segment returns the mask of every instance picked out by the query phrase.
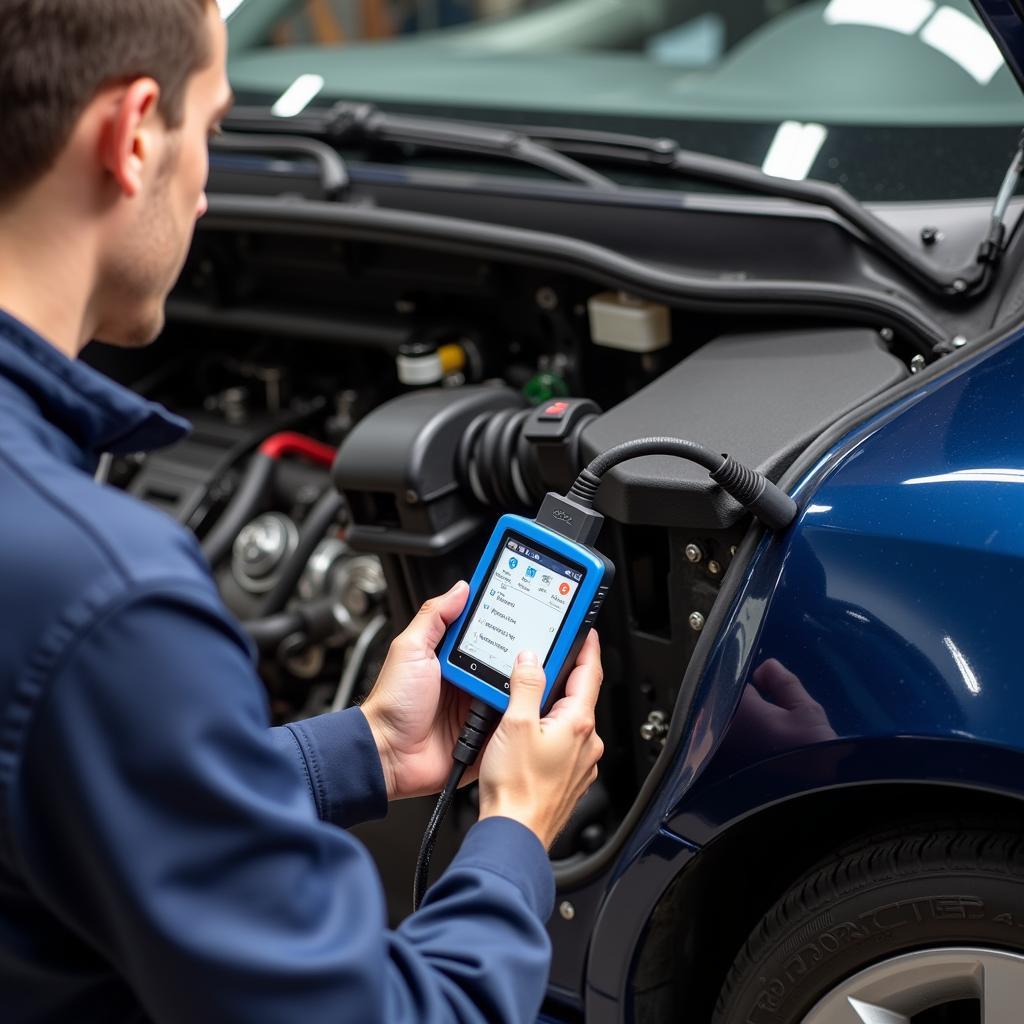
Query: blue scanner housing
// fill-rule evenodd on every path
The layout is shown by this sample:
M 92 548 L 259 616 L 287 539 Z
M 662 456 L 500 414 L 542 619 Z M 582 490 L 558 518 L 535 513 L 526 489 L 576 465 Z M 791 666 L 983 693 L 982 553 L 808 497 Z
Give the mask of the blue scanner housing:
M 456 654 L 456 646 L 481 600 L 481 592 L 496 566 L 497 559 L 508 551 L 507 542 L 510 536 L 527 545 L 532 545 L 580 570 L 582 577 L 544 663 L 546 683 L 542 706 L 545 710 L 558 699 L 614 577 L 614 565 L 598 552 L 573 541 L 534 521 L 515 515 L 506 515 L 499 519 L 470 581 L 470 593 L 464 611 L 448 630 L 440 650 L 441 670 L 445 679 L 503 713 L 509 705 L 509 694 L 496 685 L 453 662 L 453 655 L 467 661 L 467 654 Z M 538 646 L 524 640 L 521 648 Z

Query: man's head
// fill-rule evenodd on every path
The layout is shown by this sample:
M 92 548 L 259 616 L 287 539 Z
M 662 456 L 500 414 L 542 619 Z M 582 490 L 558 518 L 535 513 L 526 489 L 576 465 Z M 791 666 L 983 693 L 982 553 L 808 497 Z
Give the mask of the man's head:
M 231 103 L 226 73 L 226 33 L 214 0 L 1 0 L 0 13 L 0 216 L 25 214 L 46 223 L 56 215 L 85 255 L 84 273 L 91 275 L 87 316 L 99 339 L 125 345 L 145 344 L 162 328 L 164 300 L 181 270 L 197 218 L 206 211 L 207 141 Z

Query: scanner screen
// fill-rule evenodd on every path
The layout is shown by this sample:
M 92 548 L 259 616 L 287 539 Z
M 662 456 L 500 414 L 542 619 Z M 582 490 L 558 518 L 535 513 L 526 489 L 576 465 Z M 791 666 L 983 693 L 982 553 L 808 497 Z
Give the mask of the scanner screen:
M 521 650 L 531 649 L 545 664 L 584 577 L 584 569 L 556 557 L 525 538 L 507 533 L 456 646 L 459 664 L 484 680 L 506 690 L 516 656 Z M 503 684 L 492 678 L 492 672 L 504 677 Z

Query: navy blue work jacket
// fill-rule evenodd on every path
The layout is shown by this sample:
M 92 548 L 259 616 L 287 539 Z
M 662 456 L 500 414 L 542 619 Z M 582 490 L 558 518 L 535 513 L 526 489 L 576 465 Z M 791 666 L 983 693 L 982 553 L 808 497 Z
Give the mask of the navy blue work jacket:
M 381 883 L 366 849 L 343 829 L 386 812 L 385 784 L 372 736 L 361 711 L 352 710 L 274 729 L 246 639 L 224 607 L 193 536 L 165 515 L 91 479 L 100 452 L 129 453 L 169 444 L 187 433 L 187 424 L 60 352 L 10 316 L 0 313 L 0 1018 L 5 1024 L 159 1022 L 187 1024 L 404 1024 L 408 1022 L 520 1022 L 535 1019 L 546 983 L 550 949 L 543 923 L 553 904 L 553 880 L 545 852 L 533 832 L 506 818 L 475 824 L 453 863 L 430 891 L 420 911 L 389 932 Z

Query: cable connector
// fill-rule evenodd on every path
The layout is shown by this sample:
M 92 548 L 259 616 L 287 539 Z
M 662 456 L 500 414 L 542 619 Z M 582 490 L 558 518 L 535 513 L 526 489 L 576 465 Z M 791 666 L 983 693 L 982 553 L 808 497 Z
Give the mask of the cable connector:
M 726 455 L 721 466 L 710 473 L 710 477 L 773 531 L 783 530 L 792 523 L 797 513 L 796 502 L 762 474 L 736 461 L 732 456 Z
M 467 768 L 475 763 L 483 746 L 500 719 L 501 713 L 489 705 L 478 699 L 474 699 L 471 704 L 458 739 L 452 753 L 453 761 Z
M 544 499 L 535 521 L 539 524 L 559 534 L 588 547 L 593 547 L 604 522 L 604 516 L 593 508 L 589 507 L 574 499 L 573 495 L 563 496 L 549 491 Z

